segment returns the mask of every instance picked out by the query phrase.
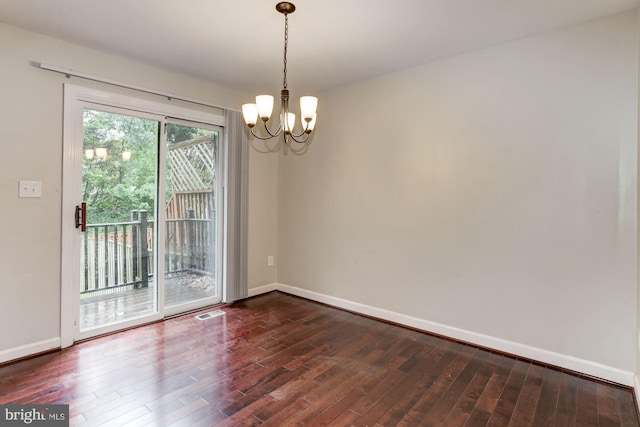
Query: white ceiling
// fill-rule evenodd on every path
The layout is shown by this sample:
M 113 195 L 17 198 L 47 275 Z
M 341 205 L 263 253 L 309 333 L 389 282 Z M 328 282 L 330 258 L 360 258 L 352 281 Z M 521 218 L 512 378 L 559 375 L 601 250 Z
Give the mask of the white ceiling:
M 292 94 L 311 93 L 483 47 L 638 7 L 640 0 L 396 0 L 385 2 L 374 0 L 293 0 L 298 10 L 289 16 L 289 44 L 288 79 Z M 251 93 L 281 86 L 284 17 L 276 12 L 274 0 L 108 0 L 0 0 L 0 21 L 86 46 L 136 59 L 146 63 L 204 78 Z M 52 64 L 63 67 L 68 64 Z

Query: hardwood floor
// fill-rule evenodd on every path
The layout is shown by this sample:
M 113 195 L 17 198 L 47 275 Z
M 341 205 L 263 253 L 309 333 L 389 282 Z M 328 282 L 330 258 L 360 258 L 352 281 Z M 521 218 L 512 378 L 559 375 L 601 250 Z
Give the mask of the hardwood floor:
M 234 425 L 253 426 L 396 426 L 639 426 L 632 390 L 583 378 L 370 319 L 276 292 L 220 308 L 226 315 L 199 321 L 192 314 L 81 343 L 68 349 L 0 367 L 0 403 L 69 403 L 72 426 L 230 426 Z

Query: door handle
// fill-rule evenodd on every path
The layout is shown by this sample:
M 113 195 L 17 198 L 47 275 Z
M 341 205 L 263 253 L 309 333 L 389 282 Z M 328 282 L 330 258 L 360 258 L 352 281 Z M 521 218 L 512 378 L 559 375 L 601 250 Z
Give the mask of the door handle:
M 76 229 L 81 227 L 81 232 L 85 232 L 86 230 L 86 204 L 87 203 L 83 202 L 79 206 L 77 205 L 75 209 L 75 225 Z

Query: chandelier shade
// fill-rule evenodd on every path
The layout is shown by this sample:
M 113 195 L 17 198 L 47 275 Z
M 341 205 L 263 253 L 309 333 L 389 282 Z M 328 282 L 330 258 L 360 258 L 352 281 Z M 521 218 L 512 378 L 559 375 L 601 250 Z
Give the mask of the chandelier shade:
M 260 117 L 263 121 L 268 121 L 271 116 L 273 109 L 274 101 L 274 97 L 270 95 L 260 95 L 256 97 L 256 102 L 258 113 Z
M 251 128 L 256 125 L 258 118 L 258 109 L 256 104 L 243 104 L 242 108 L 243 115 L 246 125 Z
M 318 99 L 312 96 L 302 96 L 300 99 L 300 105 L 302 120 L 305 122 L 310 122 L 316 114 Z
M 283 87 L 280 98 L 281 103 L 278 126 L 270 125 L 274 106 L 274 97 L 270 95 L 257 95 L 254 103 L 242 104 L 242 111 L 245 123 L 254 137 L 264 141 L 279 137 L 279 143 L 272 147 L 267 147 L 267 152 L 277 151 L 283 143 L 290 146 L 291 141 L 302 143 L 307 142 L 316 124 L 318 100 L 315 96 L 301 96 L 300 101 L 300 129 L 296 131 L 296 115 L 289 110 L 289 91 L 287 85 L 287 60 L 288 38 L 288 14 L 293 13 L 296 8 L 291 2 L 281 2 L 276 5 L 276 10 L 284 15 L 285 19 L 284 48 L 284 70 Z M 256 130 L 259 119 L 263 122 L 263 131 Z

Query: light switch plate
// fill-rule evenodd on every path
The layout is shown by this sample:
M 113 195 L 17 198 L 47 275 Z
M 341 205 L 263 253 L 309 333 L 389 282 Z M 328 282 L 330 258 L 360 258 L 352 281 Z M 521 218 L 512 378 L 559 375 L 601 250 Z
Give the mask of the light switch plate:
M 42 185 L 41 181 L 35 181 L 19 180 L 19 198 L 38 198 L 42 197 Z

